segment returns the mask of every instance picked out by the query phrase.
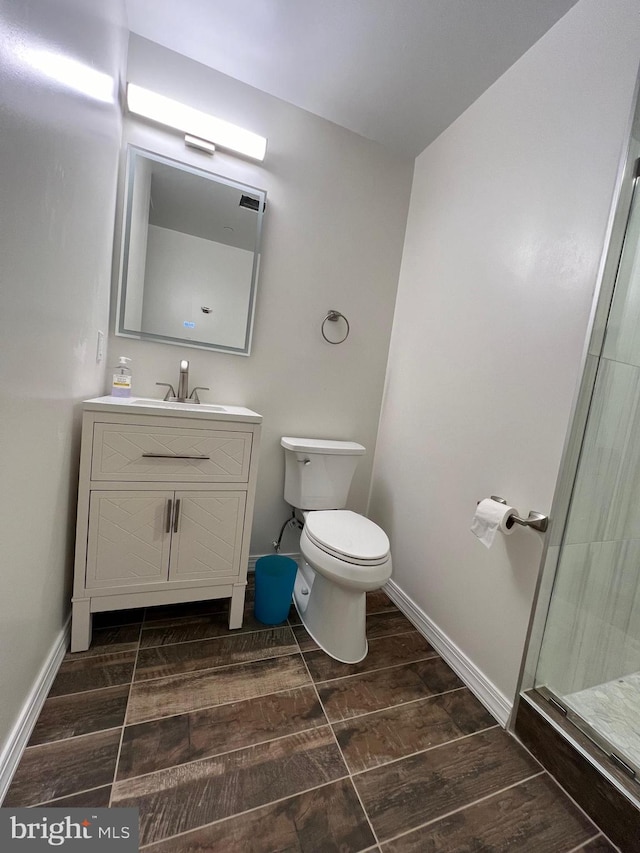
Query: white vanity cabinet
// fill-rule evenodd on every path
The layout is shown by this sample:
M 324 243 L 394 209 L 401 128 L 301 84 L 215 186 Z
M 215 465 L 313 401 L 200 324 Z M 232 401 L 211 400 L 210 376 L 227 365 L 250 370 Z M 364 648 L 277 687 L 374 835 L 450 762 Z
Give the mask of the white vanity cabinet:
M 229 628 L 240 628 L 242 622 L 262 416 L 242 407 L 162 403 L 153 399 L 104 397 L 84 402 L 77 525 L 71 652 L 86 650 L 90 646 L 92 614 L 96 612 L 216 598 L 230 598 Z

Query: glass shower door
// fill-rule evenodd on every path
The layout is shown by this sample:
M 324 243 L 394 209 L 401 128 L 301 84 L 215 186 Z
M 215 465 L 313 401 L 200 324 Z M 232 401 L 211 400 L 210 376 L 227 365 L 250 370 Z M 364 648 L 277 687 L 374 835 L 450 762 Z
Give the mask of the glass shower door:
M 634 193 L 585 432 L 536 673 L 536 685 L 567 711 L 567 716 L 628 770 L 640 777 L 640 196 L 637 161 Z

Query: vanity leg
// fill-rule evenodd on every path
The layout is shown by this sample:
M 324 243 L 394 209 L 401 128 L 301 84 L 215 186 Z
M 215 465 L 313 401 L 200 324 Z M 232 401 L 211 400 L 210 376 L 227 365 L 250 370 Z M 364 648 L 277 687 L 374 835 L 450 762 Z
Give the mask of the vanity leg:
M 90 646 L 92 635 L 92 614 L 90 610 L 90 599 L 73 600 L 72 607 L 71 642 L 70 652 L 78 652 L 87 650 Z
M 234 585 L 234 589 L 231 597 L 229 611 L 229 629 L 238 629 L 242 627 L 246 586 L 246 583 L 242 584 Z

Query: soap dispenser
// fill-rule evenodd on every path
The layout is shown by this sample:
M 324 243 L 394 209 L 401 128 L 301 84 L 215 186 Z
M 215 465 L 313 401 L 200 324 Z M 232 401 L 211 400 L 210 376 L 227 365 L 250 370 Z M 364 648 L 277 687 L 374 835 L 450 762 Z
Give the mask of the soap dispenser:
M 118 364 L 116 371 L 113 375 L 111 395 L 115 397 L 130 397 L 131 393 L 132 379 L 131 369 L 127 366 L 131 362 L 130 358 L 122 356 L 118 360 Z

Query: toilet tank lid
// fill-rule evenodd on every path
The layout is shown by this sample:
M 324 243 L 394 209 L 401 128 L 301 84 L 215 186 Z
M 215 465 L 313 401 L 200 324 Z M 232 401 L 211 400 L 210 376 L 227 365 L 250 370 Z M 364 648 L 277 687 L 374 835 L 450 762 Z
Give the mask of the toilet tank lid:
M 284 448 L 292 451 L 310 453 L 344 455 L 361 455 L 365 453 L 365 447 L 358 443 L 351 441 L 289 437 L 281 437 L 281 444 Z

